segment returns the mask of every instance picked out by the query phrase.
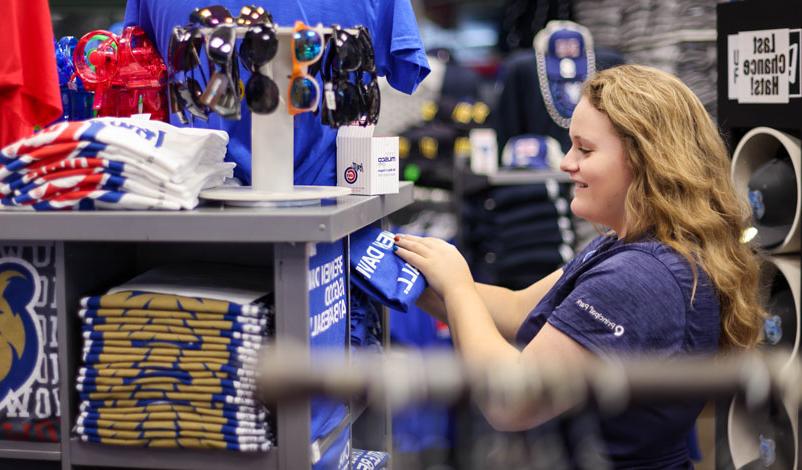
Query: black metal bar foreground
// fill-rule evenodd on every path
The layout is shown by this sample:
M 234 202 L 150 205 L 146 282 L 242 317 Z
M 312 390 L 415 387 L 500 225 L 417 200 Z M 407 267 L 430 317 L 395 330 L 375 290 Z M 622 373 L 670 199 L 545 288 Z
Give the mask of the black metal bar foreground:
M 424 354 L 408 351 L 395 351 L 383 354 L 355 353 L 348 362 L 341 352 L 317 351 L 311 356 L 296 353 L 297 345 L 280 342 L 264 346 L 258 366 L 259 395 L 266 402 L 301 399 L 313 394 L 345 399 L 363 395 L 370 401 L 385 403 L 397 407 L 424 401 L 451 403 L 465 396 L 514 407 L 535 401 L 542 405 L 556 405 L 565 400 L 575 403 L 595 403 L 605 412 L 616 412 L 634 402 L 710 398 L 742 394 L 749 409 L 764 403 L 771 397 L 780 398 L 786 405 L 798 409 L 802 380 L 799 361 L 782 352 L 755 352 L 735 353 L 713 358 L 658 359 L 654 358 L 615 358 L 596 361 L 586 366 L 568 369 L 550 364 L 488 364 L 484 367 L 469 367 L 452 353 L 438 352 Z

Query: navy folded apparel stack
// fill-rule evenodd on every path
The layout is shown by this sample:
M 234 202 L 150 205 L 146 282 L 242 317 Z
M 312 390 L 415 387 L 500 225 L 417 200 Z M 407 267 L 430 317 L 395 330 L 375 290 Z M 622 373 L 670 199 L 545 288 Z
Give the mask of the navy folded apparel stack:
M 572 258 L 575 238 L 571 221 L 567 187 L 552 181 L 544 183 L 510 186 L 496 186 L 467 196 L 462 212 L 463 250 L 476 280 L 516 289 L 525 287 L 547 275 Z
M 389 453 L 378 451 L 371 451 L 367 450 L 353 449 L 351 453 L 351 468 L 355 470 L 379 470 L 389 468 L 390 458 Z
M 102 295 L 82 298 L 80 312 L 84 349 L 76 386 L 81 402 L 75 433 L 85 442 L 130 446 L 188 448 L 213 448 L 240 451 L 266 451 L 272 447 L 272 434 L 267 421 L 268 412 L 256 399 L 255 364 L 260 347 L 273 331 L 271 295 L 259 285 L 266 284 L 263 272 L 254 269 L 217 265 L 187 265 L 159 268 L 148 272 Z
M 358 287 L 352 284 L 350 300 L 351 304 L 350 333 L 350 342 L 355 352 L 364 351 L 379 353 L 383 352 L 383 347 L 381 342 L 382 332 L 381 320 L 379 309 L 369 297 Z

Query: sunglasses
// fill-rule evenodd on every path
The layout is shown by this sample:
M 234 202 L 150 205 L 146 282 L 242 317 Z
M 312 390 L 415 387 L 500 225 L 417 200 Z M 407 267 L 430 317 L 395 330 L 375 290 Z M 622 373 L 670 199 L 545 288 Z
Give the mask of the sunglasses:
M 241 7 L 240 14 L 236 20 L 237 26 L 247 26 L 255 24 L 273 24 L 274 22 L 272 16 L 268 11 L 261 7 L 253 5 Z
M 373 47 L 369 32 L 364 26 L 357 26 L 357 35 L 353 34 L 336 25 L 332 25 L 333 31 L 326 54 L 325 64 L 321 72 L 324 82 L 324 96 L 321 119 L 323 124 L 333 127 L 357 123 L 362 126 L 377 124 L 380 107 L 380 93 L 377 80 Z M 349 78 L 353 75 L 357 78 L 353 81 Z
M 275 26 L 271 23 L 252 25 L 246 33 L 240 46 L 239 57 L 244 65 L 251 73 L 245 88 L 245 96 L 248 107 L 252 112 L 260 114 L 270 114 L 278 108 L 280 92 L 275 82 L 269 77 L 260 72 L 261 68 L 275 57 L 278 47 L 278 41 Z
M 219 5 L 207 6 L 209 7 L 195 8 L 189 17 L 190 22 L 199 25 L 210 27 L 214 27 L 227 24 L 232 26 L 235 22 L 234 19 L 229 11 L 226 7 Z
M 288 90 L 288 114 L 293 115 L 316 110 L 320 96 L 320 89 L 316 80 L 308 71 L 310 66 L 316 62 L 322 57 L 324 49 L 324 41 L 322 33 L 309 27 L 300 21 L 296 21 L 294 27 L 291 43 L 292 71 L 290 78 Z
M 324 99 L 321 106 L 322 110 L 321 119 L 323 124 L 334 127 L 350 124 L 359 118 L 360 106 L 359 92 L 355 84 L 351 83 L 349 79 L 349 73 L 358 70 L 362 62 L 361 51 L 361 46 L 356 36 L 335 24 L 331 26 L 332 32 L 325 55 L 325 65 L 320 69 L 324 84 Z
M 223 118 L 240 119 L 242 97 L 252 112 L 264 114 L 274 111 L 278 106 L 280 93 L 276 84 L 271 78 L 260 73 L 260 69 L 275 57 L 278 47 L 278 40 L 272 16 L 264 8 L 253 5 L 243 6 L 235 20 L 226 7 L 218 5 L 195 9 L 190 15 L 191 25 L 174 28 L 169 45 L 168 56 L 170 60 L 171 80 L 169 91 L 171 109 L 183 124 L 188 122 L 186 114 L 206 120 L 211 112 L 219 113 Z M 200 50 L 204 43 L 208 64 L 211 74 L 208 82 L 200 63 Z M 239 78 L 239 58 L 251 73 L 246 86 Z M 248 28 L 237 54 L 235 50 L 238 26 Z M 203 87 L 194 77 L 194 68 L 199 68 L 203 77 Z M 184 81 L 174 79 L 177 73 L 183 73 Z
M 203 38 L 197 28 L 190 26 L 177 26 L 173 28 L 168 46 L 168 64 L 170 79 L 168 90 L 171 112 L 176 115 L 181 123 L 186 125 L 190 122 L 184 112 L 188 112 L 193 116 L 206 121 L 210 112 L 209 108 L 200 101 L 203 91 L 203 87 L 194 77 L 194 69 L 199 66 L 200 60 L 199 55 L 203 42 Z M 202 69 L 200 69 L 204 84 L 208 81 Z M 180 73 L 184 75 L 184 80 L 179 80 L 176 76 Z
M 214 70 L 199 101 L 223 117 L 233 119 L 240 119 L 240 108 L 241 86 L 239 78 L 239 67 L 237 58 L 234 53 L 236 38 L 236 27 L 232 24 L 225 23 L 215 27 L 207 34 L 206 43 L 206 52 L 210 70 Z
M 172 82 L 168 89 L 170 101 L 171 112 L 176 115 L 182 124 L 186 125 L 190 122 L 185 113 L 185 112 L 204 121 L 208 121 L 211 110 L 200 101 L 203 91 L 201 86 L 194 78 L 189 77 L 183 82 Z
M 360 25 L 356 27 L 359 33 L 358 37 L 362 45 L 362 53 L 363 61 L 359 71 L 357 73 L 357 89 L 359 93 L 362 111 L 359 118 L 360 125 L 377 125 L 380 109 L 381 100 L 377 77 L 375 62 L 375 53 L 369 31 L 365 26 Z M 368 80 L 364 81 L 367 75 Z

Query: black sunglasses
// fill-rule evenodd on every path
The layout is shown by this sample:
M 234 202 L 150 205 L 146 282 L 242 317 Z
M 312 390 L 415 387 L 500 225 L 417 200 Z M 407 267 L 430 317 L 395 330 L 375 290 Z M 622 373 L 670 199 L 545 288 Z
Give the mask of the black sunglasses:
M 176 115 L 181 123 L 188 125 L 189 121 L 184 112 L 188 112 L 193 116 L 208 121 L 209 108 L 199 100 L 203 92 L 203 87 L 194 77 L 194 69 L 200 65 L 199 52 L 204 40 L 196 27 L 190 26 L 177 26 L 172 31 L 167 53 L 170 78 L 168 90 L 171 112 Z M 178 79 L 177 74 L 183 74 L 183 81 Z M 204 84 L 207 80 L 201 68 Z
M 260 114 L 270 114 L 278 107 L 280 92 L 275 82 L 269 77 L 260 73 L 260 68 L 266 64 L 275 57 L 278 47 L 278 41 L 275 26 L 271 23 L 263 23 L 251 26 L 246 33 L 240 46 L 239 56 L 243 64 L 251 73 L 245 88 L 245 96 L 248 107 L 252 112 Z
M 254 5 L 248 5 L 242 7 L 236 22 L 238 26 L 248 26 L 254 24 L 273 24 L 274 22 L 271 14 L 262 7 Z
M 227 9 L 220 4 L 196 9 L 190 15 L 190 25 L 174 28 L 170 41 L 168 54 L 171 68 L 171 82 L 168 90 L 171 101 L 171 111 L 177 114 L 181 122 L 188 123 L 186 112 L 195 117 L 206 120 L 212 111 L 227 119 L 240 119 L 241 100 L 244 96 L 251 111 L 257 113 L 269 113 L 275 110 L 279 103 L 279 90 L 271 78 L 260 73 L 259 69 L 275 57 L 278 46 L 276 31 L 272 16 L 264 8 L 253 5 L 243 6 L 235 20 Z M 204 40 L 208 65 L 212 74 L 208 81 L 200 64 L 199 54 Z M 244 66 L 252 73 L 245 87 L 240 79 L 238 58 L 242 59 Z M 234 50 L 237 38 L 236 26 L 248 27 L 238 53 Z M 200 68 L 205 88 L 194 77 L 194 68 Z M 177 80 L 176 73 L 184 73 L 184 81 Z
M 377 124 L 380 111 L 381 100 L 377 77 L 375 62 L 375 53 L 369 31 L 365 26 L 360 25 L 356 27 L 359 33 L 358 37 L 362 46 L 362 53 L 363 61 L 359 71 L 357 71 L 357 88 L 359 92 L 361 104 L 360 125 L 373 125 Z M 365 75 L 370 79 L 365 82 Z
M 199 55 L 203 42 L 203 38 L 195 28 L 191 28 L 180 26 L 176 26 L 172 31 L 168 47 L 168 65 L 172 72 L 181 72 L 190 70 L 199 65 Z
M 321 119 L 323 124 L 334 127 L 350 124 L 358 119 L 360 102 L 358 89 L 349 79 L 349 73 L 357 70 L 362 62 L 361 53 L 361 46 L 356 37 L 336 24 L 334 24 L 329 39 L 325 59 L 325 63 L 321 68 L 321 74 L 324 84 L 324 97 L 321 109 Z
M 219 5 L 213 5 L 207 7 L 197 8 L 193 10 L 189 17 L 190 22 L 200 25 L 210 27 L 215 27 L 219 25 L 228 24 L 233 25 L 235 21 L 228 9 L 226 7 Z
M 332 25 L 332 34 L 326 54 L 325 63 L 322 67 L 321 73 L 324 83 L 324 97 L 321 119 L 323 124 L 334 127 L 356 123 L 363 126 L 377 124 L 380 110 L 380 92 L 377 79 L 373 46 L 368 29 L 361 25 L 356 27 L 357 35 L 353 34 L 337 25 Z M 352 83 L 351 78 L 353 74 L 356 78 Z
M 236 38 L 236 28 L 233 24 L 225 23 L 217 26 L 208 33 L 206 39 L 206 53 L 210 70 L 214 70 L 200 100 L 204 104 L 223 117 L 233 119 L 240 119 L 240 105 L 241 87 L 239 77 L 239 67 L 236 55 L 234 53 Z
M 205 121 L 207 121 L 211 110 L 200 102 L 200 96 L 204 93 L 201 85 L 193 78 L 187 77 L 185 82 L 171 82 L 169 88 L 169 95 L 171 106 L 171 112 L 177 116 L 180 122 L 185 125 L 189 124 L 189 120 L 184 112 L 188 112 L 193 116 Z

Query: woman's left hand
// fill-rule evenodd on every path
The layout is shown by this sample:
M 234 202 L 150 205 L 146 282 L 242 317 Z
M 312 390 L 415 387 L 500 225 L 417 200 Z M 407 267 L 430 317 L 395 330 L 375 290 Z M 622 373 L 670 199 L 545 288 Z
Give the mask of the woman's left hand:
M 419 270 L 432 288 L 441 298 L 445 298 L 447 292 L 465 288 L 475 288 L 473 279 L 466 261 L 455 246 L 437 238 L 425 237 L 426 238 L 403 234 L 396 236 L 397 255 Z

